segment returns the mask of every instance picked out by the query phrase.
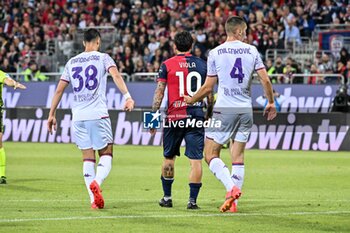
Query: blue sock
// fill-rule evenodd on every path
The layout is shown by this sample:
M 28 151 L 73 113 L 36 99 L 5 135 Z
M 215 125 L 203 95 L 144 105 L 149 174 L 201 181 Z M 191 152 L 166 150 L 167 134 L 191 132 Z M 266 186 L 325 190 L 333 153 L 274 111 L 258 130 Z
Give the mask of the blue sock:
M 164 178 L 162 175 L 161 178 L 162 184 L 164 195 L 164 197 L 171 197 L 171 192 L 172 184 L 174 180 L 174 178 Z
M 190 196 L 189 201 L 195 203 L 196 203 L 199 192 L 202 185 L 202 183 L 189 183 L 190 189 Z

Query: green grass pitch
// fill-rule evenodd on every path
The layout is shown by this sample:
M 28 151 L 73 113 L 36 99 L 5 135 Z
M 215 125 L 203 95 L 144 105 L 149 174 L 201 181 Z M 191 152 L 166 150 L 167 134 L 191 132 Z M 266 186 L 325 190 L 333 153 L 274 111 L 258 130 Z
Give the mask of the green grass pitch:
M 8 185 L 0 185 L 0 232 L 213 232 L 350 232 L 350 154 L 343 152 L 266 151 L 250 150 L 246 151 L 246 174 L 242 197 L 239 202 L 239 214 L 220 213 L 218 207 L 222 204 L 225 193 L 224 187 L 210 172 L 206 164 L 204 164 L 203 186 L 198 201 L 201 210 L 197 211 L 186 210 L 188 195 L 188 185 L 189 161 L 184 157 L 177 158 L 173 193 L 174 209 L 164 209 L 158 206 L 158 201 L 162 195 L 160 179 L 160 166 L 162 159 L 162 149 L 158 147 L 128 146 L 115 146 L 113 167 L 109 177 L 102 186 L 105 202 L 105 210 L 91 210 L 82 174 L 82 165 L 80 152 L 73 144 L 4 143 L 7 155 L 7 169 Z M 224 150 L 221 157 L 229 164 L 228 150 Z

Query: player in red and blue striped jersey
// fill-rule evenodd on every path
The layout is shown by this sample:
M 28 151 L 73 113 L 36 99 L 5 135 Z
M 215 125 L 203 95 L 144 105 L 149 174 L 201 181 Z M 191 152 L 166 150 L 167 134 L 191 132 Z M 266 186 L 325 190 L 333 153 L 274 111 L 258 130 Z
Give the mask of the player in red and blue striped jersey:
M 198 194 L 201 187 L 203 150 L 204 144 L 204 128 L 196 125 L 187 124 L 190 122 L 204 121 L 210 114 L 212 107 L 212 95 L 208 99 L 208 109 L 206 117 L 203 110 L 204 104 L 202 100 L 190 106 L 185 103 L 183 95 L 194 95 L 205 82 L 207 69 L 205 61 L 190 54 L 193 43 L 193 38 L 189 32 L 184 31 L 176 34 L 174 41 L 175 43 L 174 48 L 176 55 L 163 63 L 160 68 L 157 88 L 155 92 L 152 110 L 155 111 L 159 110 L 164 94 L 166 86 L 168 90 L 168 100 L 166 116 L 163 132 L 163 140 L 164 158 L 161 177 L 164 195 L 159 204 L 163 207 L 172 207 L 172 203 L 171 190 L 174 179 L 174 165 L 176 156 L 180 156 L 180 149 L 181 143 L 184 139 L 186 143 L 185 155 L 190 159 L 191 169 L 189 178 L 190 194 L 189 201 L 187 207 L 189 209 L 198 209 L 197 200 Z M 155 129 L 151 129 L 151 133 L 155 134 Z

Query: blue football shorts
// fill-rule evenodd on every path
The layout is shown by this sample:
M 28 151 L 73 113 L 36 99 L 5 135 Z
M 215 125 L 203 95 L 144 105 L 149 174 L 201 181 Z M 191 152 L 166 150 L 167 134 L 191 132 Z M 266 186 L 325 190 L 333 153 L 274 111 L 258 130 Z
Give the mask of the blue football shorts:
M 204 138 L 204 127 L 199 127 L 193 126 L 195 127 L 184 127 L 186 128 L 177 127 L 163 128 L 163 141 L 164 157 L 171 158 L 175 156 L 180 156 L 180 147 L 183 140 L 185 140 L 186 145 L 185 154 L 189 159 L 197 160 L 201 160 L 203 158 Z M 190 119 L 184 119 L 179 121 L 185 122 Z

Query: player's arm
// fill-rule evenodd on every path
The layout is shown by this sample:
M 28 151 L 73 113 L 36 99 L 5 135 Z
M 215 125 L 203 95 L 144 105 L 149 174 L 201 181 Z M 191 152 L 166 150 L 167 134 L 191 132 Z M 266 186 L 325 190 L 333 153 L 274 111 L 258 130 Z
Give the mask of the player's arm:
M 156 90 L 155 91 L 153 99 L 152 107 L 152 111 L 154 112 L 160 109 L 161 104 L 163 99 L 166 86 L 166 82 L 162 81 L 158 81 Z
M 57 88 L 53 97 L 49 114 L 49 119 L 48 117 L 47 125 L 48 131 L 52 134 L 54 128 L 55 132 L 57 130 L 56 113 L 57 107 L 61 99 L 65 89 L 69 84 L 68 82 L 60 80 L 58 84 Z
M 206 114 L 205 119 L 208 119 L 212 117 L 214 102 L 214 96 L 212 91 L 207 97 L 207 110 Z
M 133 110 L 134 106 L 134 101 L 131 96 L 123 79 L 116 66 L 113 66 L 109 68 L 109 73 L 110 73 L 112 77 L 114 82 L 123 95 L 126 101 L 125 103 L 124 110 L 129 111 Z
M 22 84 L 16 81 L 7 75 L 6 76 L 3 81 L 3 83 L 4 83 L 8 86 L 13 87 L 15 89 L 19 88 L 20 89 L 27 89 L 25 88 L 27 87 Z
M 217 82 L 217 76 L 212 76 L 208 77 L 207 75 L 207 77 L 204 84 L 198 91 L 195 95 L 191 97 L 189 96 L 184 96 L 184 100 L 185 100 L 187 104 L 193 104 L 197 102 L 202 100 L 207 96 L 212 93 L 213 89 Z
M 258 75 L 260 79 L 260 81 L 263 87 L 268 102 L 264 110 L 264 116 L 267 112 L 267 120 L 273 120 L 276 116 L 277 115 L 276 108 L 274 103 L 273 90 L 272 85 L 269 78 L 265 68 L 257 70 Z

